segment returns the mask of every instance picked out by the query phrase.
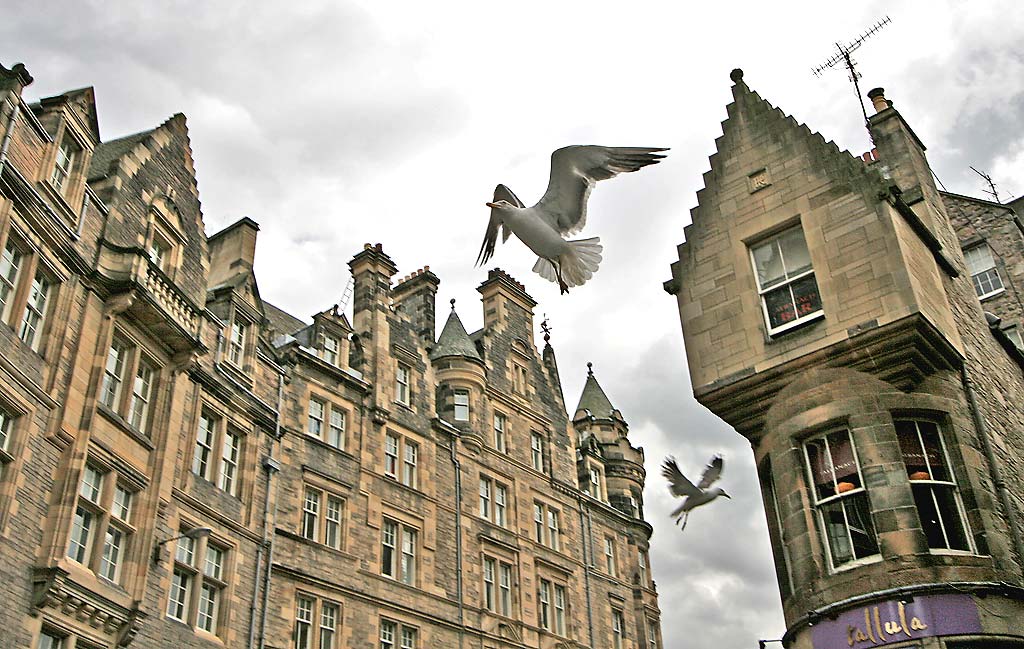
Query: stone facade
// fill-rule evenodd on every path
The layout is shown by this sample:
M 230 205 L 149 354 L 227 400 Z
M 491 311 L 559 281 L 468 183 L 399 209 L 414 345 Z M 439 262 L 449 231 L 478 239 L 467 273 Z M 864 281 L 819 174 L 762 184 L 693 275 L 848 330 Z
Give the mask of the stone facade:
M 209 237 L 205 234 L 185 118 L 178 114 L 153 130 L 101 143 L 91 88 L 26 104 L 21 95 L 32 79 L 23 66 L 0 68 L 0 444 L 0 629 L 0 646 L 40 648 L 149 647 L 533 647 L 661 647 L 657 594 L 645 556 L 653 528 L 642 518 L 643 452 L 628 441 L 628 427 L 591 374 L 579 409 L 567 415 L 553 347 L 534 343 L 533 301 L 521 284 L 497 269 L 480 285 L 485 327 L 469 335 L 453 309 L 436 341 L 434 299 L 440 281 L 427 267 L 394 283 L 397 267 L 379 245 L 367 246 L 352 258 L 353 319 L 332 307 L 303 322 L 262 300 L 253 270 L 259 226 L 248 217 Z
M 1018 220 L 1006 206 L 940 192 L 935 185 L 919 138 L 879 89 L 870 93 L 876 110 L 868 125 L 877 150 L 860 158 L 849 155 L 757 96 L 735 70 L 732 103 L 676 262 L 665 288 L 677 298 L 695 397 L 751 441 L 759 472 L 787 628 L 782 644 L 798 648 L 898 646 L 941 647 L 1024 646 L 1019 618 L 1024 614 L 1020 520 L 1024 482 L 1024 358 L 1004 328 L 1021 322 L 1015 287 L 1024 258 Z M 975 291 L 975 271 L 986 264 L 966 265 L 964 251 L 986 242 L 1005 286 Z

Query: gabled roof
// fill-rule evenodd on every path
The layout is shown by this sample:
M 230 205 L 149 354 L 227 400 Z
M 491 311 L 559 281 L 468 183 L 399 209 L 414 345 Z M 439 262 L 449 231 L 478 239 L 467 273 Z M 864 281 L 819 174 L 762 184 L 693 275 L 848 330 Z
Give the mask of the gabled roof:
M 588 362 L 588 376 L 578 405 L 575 411 L 588 410 L 595 418 L 610 418 L 615 409 L 596 379 L 592 371 L 592 365 Z
M 264 314 L 270 325 L 278 335 L 291 335 L 308 326 L 306 323 L 276 306 L 263 300 Z
M 449 356 L 460 356 L 483 362 L 474 343 L 470 338 L 453 307 L 448 319 L 437 341 L 430 354 L 431 360 Z
M 131 150 L 135 146 L 151 135 L 157 129 L 151 129 L 100 144 L 94 150 L 88 175 L 88 181 L 98 180 L 108 175 L 111 165 Z
M 94 91 L 91 86 L 67 91 L 51 97 L 43 98 L 36 104 L 30 104 L 30 108 L 38 108 L 46 109 L 52 106 L 62 104 L 73 104 L 77 106 L 79 114 L 84 118 L 85 124 L 95 142 L 99 141 L 100 137 Z

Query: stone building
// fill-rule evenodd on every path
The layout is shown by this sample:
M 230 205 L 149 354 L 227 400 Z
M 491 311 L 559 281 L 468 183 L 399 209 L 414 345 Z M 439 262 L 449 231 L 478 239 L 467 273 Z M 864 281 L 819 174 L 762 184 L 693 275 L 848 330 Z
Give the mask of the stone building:
M 335 306 L 302 321 L 263 300 L 253 271 L 259 226 L 246 217 L 210 237 L 205 234 L 185 116 L 177 115 L 152 130 L 102 143 L 92 89 L 75 90 L 28 105 L 21 96 L 32 77 L 19 65 L 0 69 L 0 564 L 0 646 L 55 649 L 135 647 L 422 648 L 661 647 L 657 594 L 646 557 L 652 529 L 642 516 L 643 452 L 629 443 L 627 424 L 590 374 L 575 414 L 566 411 L 553 347 L 534 342 L 533 301 L 521 283 L 494 269 L 480 286 L 484 328 L 468 334 L 453 307 L 435 341 L 436 277 L 427 267 L 396 282 L 397 266 L 379 245 L 365 247 L 350 260 L 353 282 L 352 321 Z
M 879 88 L 869 94 L 876 110 L 867 123 L 876 150 L 862 157 L 851 156 L 762 99 L 733 71 L 733 96 L 717 147 L 666 289 L 677 298 L 695 397 L 751 441 L 758 469 L 787 628 L 783 641 L 786 647 L 1024 647 L 1021 517 L 1024 482 L 1024 358 L 1018 349 L 1021 314 L 1016 290 L 1023 260 L 1020 223 L 1006 206 L 938 191 L 921 140 Z

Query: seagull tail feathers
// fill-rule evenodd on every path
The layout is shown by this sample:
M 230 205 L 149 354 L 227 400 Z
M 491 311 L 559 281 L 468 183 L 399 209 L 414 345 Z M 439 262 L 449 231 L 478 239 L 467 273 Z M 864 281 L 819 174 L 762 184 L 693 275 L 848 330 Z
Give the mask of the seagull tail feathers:
M 532 270 L 548 281 L 558 282 L 559 271 L 566 285 L 570 287 L 580 286 L 590 279 L 597 270 L 602 259 L 602 252 L 603 248 L 598 237 L 569 241 L 569 250 L 556 259 L 558 266 L 557 270 L 553 261 L 539 257 Z

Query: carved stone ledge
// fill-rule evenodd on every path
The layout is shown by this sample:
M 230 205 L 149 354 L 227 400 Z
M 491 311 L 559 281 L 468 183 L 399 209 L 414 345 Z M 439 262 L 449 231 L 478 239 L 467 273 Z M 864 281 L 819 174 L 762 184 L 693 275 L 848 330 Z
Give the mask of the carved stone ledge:
M 70 572 L 58 567 L 35 569 L 33 576 L 33 607 L 41 613 L 48 609 L 53 609 L 60 614 L 86 624 L 95 629 L 100 629 L 121 647 L 127 647 L 137 634 L 146 615 L 138 609 L 138 601 L 128 608 L 104 596 L 94 592 L 70 578 Z

